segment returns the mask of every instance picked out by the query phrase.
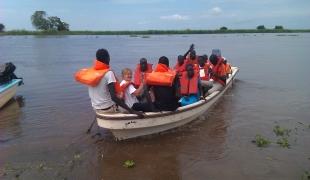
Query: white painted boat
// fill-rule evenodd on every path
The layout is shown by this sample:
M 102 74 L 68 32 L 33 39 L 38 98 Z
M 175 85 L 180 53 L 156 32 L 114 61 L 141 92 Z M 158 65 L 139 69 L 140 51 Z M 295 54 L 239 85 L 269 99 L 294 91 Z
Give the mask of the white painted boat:
M 14 79 L 10 82 L 2 85 L 0 85 L 0 108 L 1 108 L 12 98 L 16 95 L 17 88 L 19 85 L 19 83 L 23 80 L 19 79 Z
M 232 73 L 228 79 L 225 87 L 221 91 L 217 91 L 211 94 L 204 99 L 197 102 L 183 107 L 179 107 L 176 111 L 152 112 L 145 113 L 145 117 L 143 119 L 139 119 L 135 114 L 125 114 L 121 113 L 113 114 L 102 114 L 96 113 L 98 126 L 104 128 L 109 129 L 117 140 L 121 140 L 133 138 L 141 136 L 148 135 L 165 131 L 174 128 L 181 126 L 192 121 L 196 119 L 207 111 L 210 107 L 216 103 L 221 96 L 225 93 L 227 89 L 231 87 L 234 79 L 239 69 L 236 67 L 232 67 Z

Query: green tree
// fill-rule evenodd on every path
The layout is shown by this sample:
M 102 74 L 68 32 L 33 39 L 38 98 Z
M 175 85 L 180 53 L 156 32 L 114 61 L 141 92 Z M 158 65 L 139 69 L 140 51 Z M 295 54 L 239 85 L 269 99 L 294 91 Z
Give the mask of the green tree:
M 49 22 L 50 26 L 50 29 L 60 31 L 69 31 L 69 24 L 66 23 L 62 21 L 61 20 L 59 17 L 55 16 L 50 16 L 52 17 L 48 17 Z
M 4 32 L 5 27 L 1 22 L 0 25 L 0 32 Z
M 257 25 L 257 30 L 265 30 L 266 29 L 264 25 L 259 25 L 258 27 Z
M 277 30 L 283 30 L 284 29 L 283 26 L 279 25 L 276 25 L 274 29 Z
M 65 31 L 69 31 L 69 24 L 68 24 L 65 22 L 61 21 L 61 20 L 59 17 L 55 16 L 47 17 L 47 13 L 44 11 L 35 11 L 35 13 L 31 16 L 31 20 L 34 27 L 39 30 L 48 30 Z
M 224 31 L 229 29 L 228 28 L 224 26 L 219 29 Z
M 45 11 L 35 11 L 35 13 L 31 16 L 31 20 L 32 24 L 36 29 L 41 30 L 49 30 L 50 28 L 50 23 L 48 19 L 46 17 L 47 15 Z

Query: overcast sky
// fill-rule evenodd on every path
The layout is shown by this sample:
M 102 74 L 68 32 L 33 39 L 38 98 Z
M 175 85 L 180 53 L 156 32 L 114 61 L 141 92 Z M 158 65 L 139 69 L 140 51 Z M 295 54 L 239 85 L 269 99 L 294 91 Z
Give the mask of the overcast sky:
M 6 30 L 19 29 L 33 30 L 30 19 L 30 16 L 37 10 L 45 10 L 48 16 L 57 16 L 69 24 L 71 30 L 142 30 L 157 29 L 161 30 L 172 29 L 217 29 L 223 26 L 233 29 L 252 29 L 259 25 L 264 25 L 268 28 L 272 28 L 276 25 L 281 25 L 285 28 L 294 29 L 310 29 L 310 0 L 0 0 L 0 23 L 5 24 Z

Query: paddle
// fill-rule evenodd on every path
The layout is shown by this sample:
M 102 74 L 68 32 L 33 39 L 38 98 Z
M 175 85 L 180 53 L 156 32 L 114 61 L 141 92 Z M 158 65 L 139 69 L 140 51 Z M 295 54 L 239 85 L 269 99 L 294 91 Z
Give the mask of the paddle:
M 89 134 L 90 133 L 93 126 L 96 121 L 96 115 L 95 117 L 89 128 L 87 129 L 86 134 Z
M 189 52 L 192 52 L 190 51 L 194 50 L 194 44 L 191 44 L 191 45 L 188 51 L 183 55 L 184 59 L 185 59 Z

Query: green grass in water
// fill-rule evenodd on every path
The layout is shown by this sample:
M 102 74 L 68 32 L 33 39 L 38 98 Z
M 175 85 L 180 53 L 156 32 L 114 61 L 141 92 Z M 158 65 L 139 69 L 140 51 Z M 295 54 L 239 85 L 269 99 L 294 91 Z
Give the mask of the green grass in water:
M 285 136 L 289 137 L 291 130 L 289 129 L 283 128 L 278 125 L 276 125 L 273 130 L 273 131 L 276 135 L 277 136 Z
M 135 162 L 132 160 L 126 160 L 125 162 L 124 160 L 123 166 L 127 168 L 133 168 L 135 166 Z
M 281 147 L 286 148 L 290 148 L 290 145 L 287 138 L 284 137 L 280 139 L 277 141 L 277 145 L 278 143 Z
M 256 135 L 255 140 L 251 141 L 254 143 L 259 147 L 267 147 L 271 142 L 267 139 L 263 137 L 260 135 Z
M 310 180 L 310 173 L 308 171 L 304 171 L 303 176 L 302 174 L 301 180 Z

